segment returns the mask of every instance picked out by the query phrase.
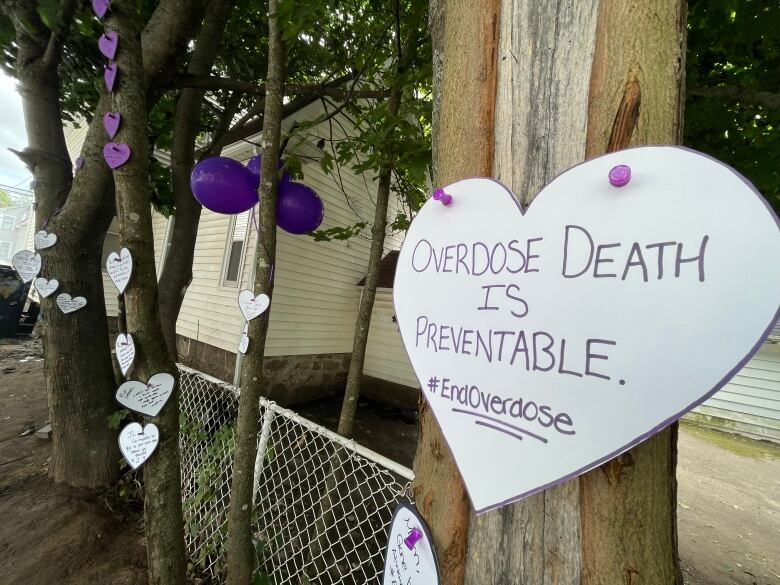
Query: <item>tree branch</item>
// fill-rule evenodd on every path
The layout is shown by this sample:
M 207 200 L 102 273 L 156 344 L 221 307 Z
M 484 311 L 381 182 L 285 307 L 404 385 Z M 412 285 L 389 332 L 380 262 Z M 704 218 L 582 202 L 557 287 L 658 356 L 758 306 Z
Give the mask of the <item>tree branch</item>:
M 61 20 L 60 24 L 53 29 L 46 46 L 43 57 L 44 66 L 50 67 L 58 65 L 62 57 L 62 48 L 64 41 L 68 34 L 76 7 L 76 2 L 73 0 L 61 0 L 58 11 L 60 15 Z
M 176 81 L 173 87 L 180 88 L 198 88 L 210 90 L 225 89 L 251 94 L 264 96 L 266 89 L 265 84 L 257 84 L 235 79 L 203 75 L 181 74 Z M 316 85 L 286 84 L 284 90 L 284 95 L 304 95 L 316 98 L 324 96 L 339 98 L 355 97 L 360 98 L 384 98 L 389 95 L 389 91 L 368 89 L 356 90 L 351 91 L 347 89 L 320 84 Z
M 711 87 L 698 87 L 688 88 L 687 93 L 691 95 L 706 97 L 723 97 L 749 105 L 756 105 L 765 107 L 771 109 L 780 109 L 780 93 L 769 92 L 750 89 L 738 86 L 715 86 Z

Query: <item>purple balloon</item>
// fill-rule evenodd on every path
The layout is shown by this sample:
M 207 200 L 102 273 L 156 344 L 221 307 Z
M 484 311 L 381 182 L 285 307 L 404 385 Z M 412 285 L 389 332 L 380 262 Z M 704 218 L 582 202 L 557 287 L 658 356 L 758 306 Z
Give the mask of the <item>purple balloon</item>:
M 212 211 L 223 214 L 238 214 L 248 210 L 258 203 L 257 181 L 253 174 L 239 162 L 225 157 L 211 157 L 198 162 L 192 170 L 190 183 L 191 189 L 195 197 L 203 206 Z
M 247 167 L 252 174 L 256 177 L 257 187 L 259 187 L 260 178 L 261 172 L 261 155 L 256 155 L 250 159 L 247 163 Z M 279 183 L 289 182 L 291 179 L 288 173 L 283 172 Z M 284 163 L 281 159 L 278 164 L 278 168 L 281 169 L 283 167 Z
M 314 190 L 302 183 L 290 181 L 279 185 L 277 212 L 277 222 L 280 227 L 291 234 L 305 234 L 318 228 L 324 218 L 324 206 L 322 201 Z

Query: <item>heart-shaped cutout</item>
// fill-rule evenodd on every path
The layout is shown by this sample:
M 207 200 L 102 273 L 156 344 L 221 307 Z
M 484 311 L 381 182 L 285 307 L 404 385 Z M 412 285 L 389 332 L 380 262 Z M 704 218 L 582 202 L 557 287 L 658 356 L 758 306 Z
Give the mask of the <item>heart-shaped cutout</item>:
M 41 268 L 41 258 L 39 253 L 27 250 L 20 250 L 13 256 L 11 261 L 12 265 L 25 283 L 30 281 L 37 276 Z
M 110 139 L 113 139 L 117 133 L 120 126 L 121 120 L 121 114 L 118 112 L 108 112 L 103 115 L 103 122 L 104 128 Z
M 242 354 L 246 354 L 248 350 L 249 345 L 248 326 L 248 322 L 245 322 L 238 347 L 238 351 Z
M 106 88 L 109 92 L 113 91 L 117 76 L 118 72 L 118 67 L 115 63 L 111 63 L 104 66 L 104 81 Z
M 157 416 L 171 395 L 174 387 L 174 377 L 167 373 L 159 373 L 152 376 L 146 384 L 139 381 L 126 381 L 116 391 L 115 398 L 121 405 L 128 409 L 150 417 Z
M 40 277 L 34 280 L 34 286 L 37 291 L 42 298 L 46 298 L 56 291 L 59 286 L 59 283 L 57 279 L 52 279 L 48 280 L 44 278 Z
M 108 143 L 104 146 L 103 155 L 105 160 L 111 169 L 115 169 L 125 164 L 129 160 L 131 152 L 129 146 L 124 143 Z
M 101 35 L 98 41 L 98 46 L 100 51 L 107 59 L 112 60 L 114 59 L 117 51 L 118 43 L 118 33 L 115 31 L 107 31 Z
M 159 429 L 155 424 L 149 423 L 142 427 L 138 422 L 132 422 L 125 426 L 119 434 L 119 444 L 120 450 L 123 456 L 133 469 L 138 469 L 154 452 L 159 442 Z
M 34 236 L 34 245 L 36 250 L 40 250 L 48 248 L 53 246 L 57 243 L 57 238 L 56 234 L 47 232 L 44 230 L 39 230 Z
M 721 388 L 756 353 L 780 313 L 780 231 L 773 211 L 741 175 L 710 157 L 678 147 L 645 147 L 611 153 L 570 169 L 545 186 L 525 215 L 510 191 L 492 179 L 468 179 L 446 187 L 451 206 L 428 200 L 411 224 L 398 259 L 394 288 L 394 302 L 404 344 L 424 393 L 451 448 L 476 511 L 481 512 L 521 498 L 589 470 L 619 454 L 663 428 Z M 619 188 L 610 185 L 608 174 L 617 164 L 631 167 L 631 182 Z
M 270 299 L 267 295 L 262 293 L 256 296 L 252 290 L 244 289 L 238 294 L 238 305 L 245 319 L 248 321 L 260 315 L 267 310 L 270 304 Z
M 74 166 L 77 168 L 75 169 L 79 169 L 83 168 L 84 164 L 85 161 L 83 157 L 79 156 L 74 161 Z
M 382 585 L 438 585 L 440 581 L 437 559 L 433 545 L 433 540 L 426 523 L 413 506 L 405 503 L 400 503 L 395 510 L 390 526 L 387 546 L 385 550 L 385 561 L 382 581 Z
M 108 11 L 110 0 L 92 0 L 92 7 L 94 12 L 98 17 L 102 19 Z
M 56 303 L 64 315 L 65 314 L 72 313 L 86 306 L 87 302 L 85 298 L 81 296 L 73 297 L 67 293 L 62 293 L 56 297 Z
M 123 376 L 127 374 L 134 361 L 135 355 L 135 349 L 133 337 L 129 334 L 119 334 L 116 339 L 115 344 L 115 354 Z
M 133 265 L 132 256 L 128 248 L 122 248 L 119 253 L 115 252 L 111 252 L 108 256 L 106 262 L 106 266 L 107 272 L 112 281 L 117 288 L 120 294 L 124 292 L 131 278 Z

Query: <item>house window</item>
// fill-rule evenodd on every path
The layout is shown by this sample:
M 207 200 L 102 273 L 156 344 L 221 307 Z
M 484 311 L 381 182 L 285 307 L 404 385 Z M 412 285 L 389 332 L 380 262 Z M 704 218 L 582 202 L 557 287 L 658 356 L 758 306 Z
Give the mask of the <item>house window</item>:
M 11 258 L 12 246 L 12 242 L 2 241 L 0 244 L 0 260 L 10 260 Z
M 249 215 L 252 211 L 248 211 L 232 217 L 228 233 L 222 277 L 222 286 L 237 287 L 240 280 L 246 244 L 249 220 Z
M 15 225 L 15 217 L 11 215 L 1 214 L 0 217 L 0 229 L 5 230 L 13 230 Z

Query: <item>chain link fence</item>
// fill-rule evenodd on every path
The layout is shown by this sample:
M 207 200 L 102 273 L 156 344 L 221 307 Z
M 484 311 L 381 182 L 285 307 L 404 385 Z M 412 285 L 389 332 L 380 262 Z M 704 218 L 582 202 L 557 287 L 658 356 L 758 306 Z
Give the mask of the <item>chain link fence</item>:
M 349 585 L 380 583 L 388 528 L 396 504 L 406 493 L 413 475 L 411 470 L 270 402 L 261 399 L 262 428 L 258 436 L 258 452 L 254 472 L 255 499 L 254 518 L 255 549 L 259 568 L 256 583 L 274 585 L 340 584 Z M 234 448 L 233 426 L 238 413 L 238 390 L 229 384 L 180 365 L 181 436 L 182 475 L 186 542 L 191 561 L 197 571 L 218 583 L 223 582 L 226 566 L 227 516 Z

